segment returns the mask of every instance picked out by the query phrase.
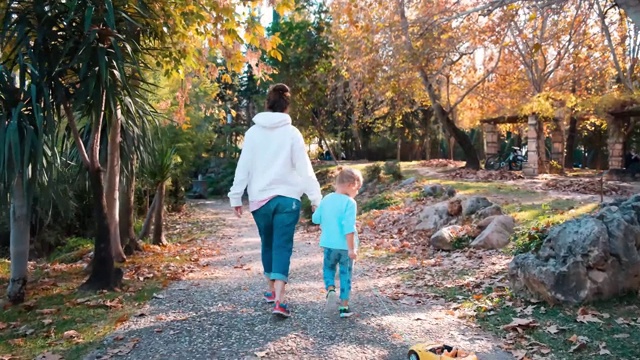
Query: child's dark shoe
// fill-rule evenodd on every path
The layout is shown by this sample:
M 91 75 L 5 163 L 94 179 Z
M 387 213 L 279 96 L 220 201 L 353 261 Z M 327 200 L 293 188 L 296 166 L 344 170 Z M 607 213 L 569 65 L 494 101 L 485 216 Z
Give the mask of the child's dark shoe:
M 340 307 L 339 312 L 341 318 L 347 318 L 352 316 L 353 314 L 348 306 L 346 307 Z

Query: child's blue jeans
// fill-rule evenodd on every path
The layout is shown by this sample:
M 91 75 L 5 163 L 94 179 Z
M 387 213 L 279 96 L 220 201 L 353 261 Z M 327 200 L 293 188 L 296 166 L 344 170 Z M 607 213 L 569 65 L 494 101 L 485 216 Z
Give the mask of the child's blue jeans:
M 265 276 L 272 280 L 281 280 L 288 283 L 290 263 L 293 247 L 295 229 L 299 219 L 301 202 L 299 200 L 282 196 L 277 196 L 270 200 L 260 208 L 252 212 L 253 217 L 257 226 L 261 240 L 261 254 L 263 267 Z
M 349 300 L 349 296 L 351 291 L 351 285 L 353 265 L 353 260 L 349 258 L 347 250 L 324 248 L 323 272 L 323 276 L 326 289 L 333 286 L 335 288 L 336 267 L 339 266 L 340 291 L 340 300 Z

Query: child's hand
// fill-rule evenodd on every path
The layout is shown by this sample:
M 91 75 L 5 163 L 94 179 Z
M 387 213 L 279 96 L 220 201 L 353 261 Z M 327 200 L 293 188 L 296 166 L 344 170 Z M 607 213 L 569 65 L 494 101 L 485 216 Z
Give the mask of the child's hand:
M 357 254 L 355 250 L 349 250 L 348 253 L 349 258 L 353 260 L 355 260 L 357 258 Z

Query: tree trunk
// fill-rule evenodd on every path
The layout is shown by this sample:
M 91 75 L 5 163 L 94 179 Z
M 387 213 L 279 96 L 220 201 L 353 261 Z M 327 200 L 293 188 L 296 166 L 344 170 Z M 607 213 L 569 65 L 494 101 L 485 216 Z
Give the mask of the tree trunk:
M 92 264 L 91 275 L 79 289 L 92 291 L 99 290 L 112 290 L 120 286 L 123 274 L 122 270 L 114 268 L 114 261 L 111 246 L 110 228 L 107 217 L 107 209 L 103 183 L 102 171 L 99 165 L 94 163 L 89 170 L 89 175 L 90 185 L 94 203 L 96 231 Z
M 24 188 L 23 175 L 19 172 L 12 186 L 10 216 L 10 240 L 11 274 L 7 294 L 8 299 L 11 303 L 16 304 L 23 302 L 25 299 L 28 270 L 28 263 L 30 240 L 30 227 L 29 210 L 26 192 Z
M 126 255 L 130 255 L 137 251 L 141 251 L 142 247 L 136 238 L 134 229 L 135 217 L 134 211 L 135 203 L 135 156 L 134 154 L 133 165 L 129 170 L 128 177 L 120 189 L 120 222 L 119 224 L 120 240 Z
M 320 125 L 319 119 L 318 119 L 314 110 L 312 110 L 312 118 L 314 126 L 315 126 L 319 136 L 320 140 L 324 142 L 335 164 L 335 165 L 339 165 L 338 159 L 336 157 L 333 151 L 333 150 L 327 141 Z
M 572 169 L 574 162 L 574 157 L 575 143 L 577 136 L 577 122 L 578 124 L 577 118 L 572 116 L 570 119 L 570 123 L 565 145 L 566 145 L 565 163 L 564 164 L 565 168 Z
M 111 244 L 114 260 L 117 262 L 123 262 L 127 260 L 121 243 L 119 225 L 119 192 L 120 170 L 121 114 L 120 106 L 117 106 L 115 115 L 111 123 L 111 127 L 109 131 L 108 146 L 108 152 L 105 193 L 107 210 L 107 215 L 110 231 Z
M 148 209 L 142 228 L 138 236 L 139 239 L 142 240 L 146 239 L 150 234 L 153 223 L 154 216 L 157 202 L 157 196 L 155 196 L 151 204 Z
M 167 245 L 164 235 L 163 228 L 164 202 L 165 190 L 166 185 L 164 181 L 158 185 L 154 202 L 156 202 L 155 215 L 153 236 L 152 243 L 155 245 L 159 245 L 163 246 Z
M 432 105 L 433 110 L 437 119 L 441 122 L 445 131 L 448 135 L 453 137 L 463 150 L 466 160 L 466 168 L 476 170 L 480 170 L 480 161 L 476 150 L 469 136 L 463 131 L 459 129 L 442 106 L 438 95 L 430 80 L 428 75 L 424 69 L 420 64 L 416 63 L 414 65 L 419 75 L 421 81 L 428 95 Z M 400 0 L 398 4 L 400 12 L 400 17 L 406 50 L 411 55 L 415 52 L 409 33 L 409 26 L 404 7 L 404 1 Z
M 396 154 L 396 159 L 399 163 L 401 160 L 401 152 L 402 144 L 402 140 L 399 136 L 397 143 Z

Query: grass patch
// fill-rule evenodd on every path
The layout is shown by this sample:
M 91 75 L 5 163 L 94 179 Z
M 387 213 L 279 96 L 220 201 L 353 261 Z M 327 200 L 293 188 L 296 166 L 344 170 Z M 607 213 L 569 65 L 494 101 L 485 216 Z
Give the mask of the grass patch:
M 536 328 L 525 330 L 525 335 L 529 337 L 525 342 L 537 341 L 547 346 L 556 359 L 576 360 L 602 358 L 598 355 L 600 343 L 606 343 L 606 349 L 613 354 L 607 357 L 613 359 L 640 359 L 640 324 L 636 322 L 640 314 L 637 295 L 629 295 L 618 299 L 594 304 L 588 307 L 603 314 L 608 314 L 608 318 L 597 316 L 603 323 L 593 322 L 582 323 L 576 321 L 578 307 L 568 307 L 540 305 L 536 306 L 531 315 L 518 314 L 515 308 L 503 305 L 498 308 L 495 315 L 480 317 L 477 321 L 480 326 L 497 334 L 504 335 L 503 326 L 511 322 L 514 317 L 526 318 L 531 316 L 541 325 Z M 589 340 L 585 348 L 574 352 L 568 352 L 574 344 L 568 340 L 573 335 L 586 336 Z M 561 330 L 555 334 L 549 333 L 546 329 L 554 325 Z
M 386 209 L 390 207 L 398 205 L 402 203 L 402 199 L 394 193 L 385 192 L 375 196 L 363 204 L 362 208 L 362 212 L 365 213 L 374 210 L 381 210 Z

